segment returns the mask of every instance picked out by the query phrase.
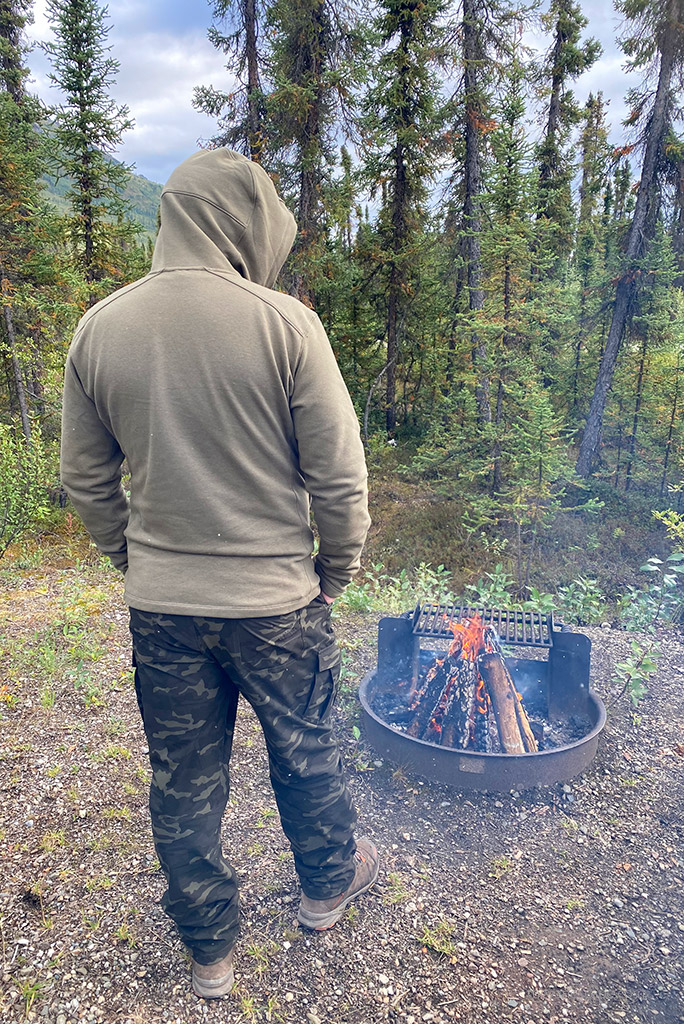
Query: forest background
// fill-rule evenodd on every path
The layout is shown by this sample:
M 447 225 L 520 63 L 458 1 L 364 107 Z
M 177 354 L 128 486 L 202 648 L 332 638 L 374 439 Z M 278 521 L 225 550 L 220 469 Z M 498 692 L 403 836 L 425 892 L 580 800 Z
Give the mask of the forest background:
M 523 6 L 510 0 L 383 0 L 370 7 L 333 0 L 215 0 L 207 14 L 210 41 L 224 55 L 229 92 L 198 82 L 193 101 L 216 125 L 205 145 L 230 145 L 264 165 L 295 214 L 300 231 L 279 285 L 316 309 L 326 327 L 359 416 L 369 464 L 374 521 L 364 573 L 345 597 L 352 608 L 410 601 L 417 593 L 470 595 L 480 601 L 552 609 L 580 623 L 615 618 L 635 628 L 679 619 L 684 441 L 681 414 L 684 352 L 684 144 L 680 134 L 684 31 L 684 0 L 616 0 L 624 58 L 631 80 L 625 123 L 613 126 L 601 91 L 579 106 L 572 87 L 601 52 L 579 3 L 563 0 Z M 44 46 L 59 101 L 49 107 L 28 89 L 26 24 L 32 13 L 30 0 L 0 0 L 0 354 L 0 549 L 16 568 L 42 557 L 49 540 L 74 534 L 74 519 L 59 490 L 57 464 L 62 371 L 73 328 L 88 306 L 148 271 L 158 190 L 112 158 L 132 124 L 129 110 L 114 99 L 118 62 L 107 41 L 109 18 L 95 0 L 50 0 L 47 6 L 53 37 Z M 547 41 L 541 51 L 526 44 L 532 34 Z

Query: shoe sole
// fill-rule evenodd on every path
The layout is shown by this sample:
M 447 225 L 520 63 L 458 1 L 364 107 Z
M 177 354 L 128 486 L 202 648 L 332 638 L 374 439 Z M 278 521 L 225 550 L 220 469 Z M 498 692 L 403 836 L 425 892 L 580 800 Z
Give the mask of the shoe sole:
M 234 985 L 234 972 L 232 967 L 229 972 L 221 978 L 215 979 L 202 979 L 197 976 L 194 969 L 192 975 L 192 984 L 193 990 L 197 996 L 207 999 L 219 998 L 229 994 Z
M 330 929 L 338 922 L 351 902 L 361 895 L 367 892 L 377 880 L 379 872 L 379 861 L 377 862 L 375 874 L 368 884 L 348 897 L 337 907 L 326 914 L 316 915 L 308 915 L 299 907 L 297 918 L 300 924 L 311 930 L 321 931 Z

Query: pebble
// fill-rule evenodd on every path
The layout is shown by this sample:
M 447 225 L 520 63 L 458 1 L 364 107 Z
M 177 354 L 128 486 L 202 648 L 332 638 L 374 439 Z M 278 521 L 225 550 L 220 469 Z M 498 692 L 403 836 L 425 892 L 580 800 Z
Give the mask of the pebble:
M 307 1014 L 307 1019 L 309 1022 L 309 1024 L 322 1024 L 322 1021 L 314 1011 L 309 1011 Z
M 377 979 L 381 986 L 385 987 L 389 985 L 390 980 L 388 976 L 384 974 L 378 974 Z

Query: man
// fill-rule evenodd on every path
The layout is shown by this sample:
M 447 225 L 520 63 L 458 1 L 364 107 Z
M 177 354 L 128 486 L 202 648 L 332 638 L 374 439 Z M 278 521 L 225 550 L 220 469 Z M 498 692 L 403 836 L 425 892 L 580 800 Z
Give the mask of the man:
M 263 169 L 229 149 L 197 152 L 176 169 L 162 192 L 160 229 L 150 274 L 97 304 L 81 319 L 66 363 L 61 479 L 96 544 L 124 574 L 136 666 L 136 688 L 153 767 L 150 801 L 155 847 L 169 886 L 162 903 L 192 952 L 194 992 L 208 998 L 225 995 L 233 985 L 232 950 L 238 930 L 237 881 L 221 852 L 220 827 L 229 792 L 228 768 L 239 693 L 249 701 L 263 726 L 275 796 L 303 890 L 298 913 L 300 923 L 316 930 L 333 926 L 351 899 L 368 889 L 378 875 L 378 855 L 370 840 L 354 840 L 355 815 L 329 720 L 339 673 L 339 654 L 330 623 L 330 606 L 356 572 L 368 525 L 365 466 L 357 419 L 319 318 L 297 300 L 271 289 L 295 237 L 295 223 Z M 314 561 L 309 497 L 321 539 Z M 122 488 L 121 468 L 125 457 L 130 474 L 130 505 Z

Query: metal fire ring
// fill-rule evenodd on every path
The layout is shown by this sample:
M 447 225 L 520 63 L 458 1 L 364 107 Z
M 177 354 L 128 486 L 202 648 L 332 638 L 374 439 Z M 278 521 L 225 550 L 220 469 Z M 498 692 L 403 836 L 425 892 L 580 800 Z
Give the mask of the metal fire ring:
M 599 734 L 604 727 L 606 719 L 605 706 L 593 690 L 589 689 L 586 698 L 586 711 L 591 723 L 591 730 L 581 739 L 562 747 L 522 755 L 486 753 L 446 748 L 409 736 L 385 723 L 372 709 L 370 705 L 378 670 L 371 670 L 360 683 L 359 694 L 365 731 L 369 741 L 377 753 L 413 774 L 460 789 L 500 792 L 550 785 L 573 778 L 586 768 L 597 752 Z

